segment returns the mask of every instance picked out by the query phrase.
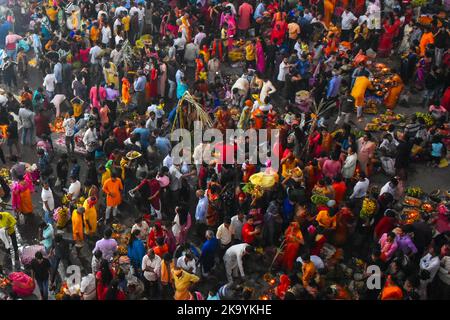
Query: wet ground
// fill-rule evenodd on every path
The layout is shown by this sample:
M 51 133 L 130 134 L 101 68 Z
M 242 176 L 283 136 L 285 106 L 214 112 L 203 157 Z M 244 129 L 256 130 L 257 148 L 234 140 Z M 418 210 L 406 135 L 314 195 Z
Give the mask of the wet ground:
M 441 169 L 428 167 L 424 164 L 413 164 L 410 170 L 408 182 L 408 186 L 420 186 L 426 193 L 436 189 L 446 190 L 450 189 L 450 183 L 447 181 L 450 176 L 450 168 Z M 42 203 L 40 199 L 41 188 L 38 186 L 33 196 L 33 204 L 36 209 L 34 213 L 35 218 L 24 226 L 19 226 L 19 230 L 23 240 L 22 244 L 31 244 L 36 243 L 38 225 L 40 221 L 42 213 Z M 93 242 L 90 246 L 85 245 L 81 251 L 80 257 L 73 251 L 73 258 L 77 265 L 81 266 L 83 274 L 90 272 L 90 264 L 92 255 L 91 251 L 93 247 Z M 134 207 L 132 203 L 126 203 L 119 208 L 119 218 L 120 223 L 131 226 L 134 220 L 139 214 L 138 210 Z M 258 282 L 262 286 L 260 275 L 268 271 L 267 267 L 271 262 L 251 261 L 250 269 L 255 271 L 259 269 L 259 272 L 249 273 L 248 280 L 249 284 Z M 410 98 L 411 104 L 407 107 L 396 107 L 395 112 L 408 115 L 418 111 L 425 111 L 425 108 L 420 105 L 421 98 L 421 94 L 415 94 Z M 33 163 L 37 160 L 35 149 L 30 147 L 22 146 L 23 150 L 23 154 L 20 160 L 29 163 Z M 28 81 L 31 87 L 34 88 L 42 83 L 42 77 L 37 70 L 31 68 Z M 11 270 L 11 263 L 10 256 L 0 249 L 0 262 L 6 271 Z M 377 173 L 371 178 L 371 182 L 382 186 L 388 179 L 383 173 Z M 226 67 L 222 69 L 224 74 L 241 74 L 241 68 L 234 68 Z M 65 238 L 72 238 L 70 226 L 62 231 Z M 83 169 L 84 159 L 81 155 L 77 155 L 80 164 L 82 164 L 81 177 L 81 182 L 85 173 Z M 215 273 L 223 277 L 224 275 L 223 265 L 219 265 Z M 198 246 L 200 246 L 202 239 L 192 237 L 193 242 Z M 274 104 L 279 106 L 283 102 L 279 99 L 275 99 Z M 55 191 L 55 198 L 63 194 Z M 212 284 L 215 280 L 211 282 L 206 282 L 206 287 Z M 7 162 L 6 167 L 12 166 L 12 162 Z M 363 129 L 365 123 L 362 123 L 360 129 Z M 365 118 L 369 120 L 370 116 Z M 64 148 L 60 151 L 64 152 Z M 56 163 L 57 156 L 54 162 Z

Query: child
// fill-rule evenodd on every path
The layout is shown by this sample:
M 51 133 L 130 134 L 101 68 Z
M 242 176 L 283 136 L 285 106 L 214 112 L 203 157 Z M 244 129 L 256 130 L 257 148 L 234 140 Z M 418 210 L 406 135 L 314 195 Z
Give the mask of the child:
M 441 143 L 441 138 L 438 136 L 434 136 L 432 141 L 431 150 L 431 155 L 432 159 L 434 162 L 433 166 L 436 167 L 438 166 L 444 154 L 444 146 L 442 142 Z

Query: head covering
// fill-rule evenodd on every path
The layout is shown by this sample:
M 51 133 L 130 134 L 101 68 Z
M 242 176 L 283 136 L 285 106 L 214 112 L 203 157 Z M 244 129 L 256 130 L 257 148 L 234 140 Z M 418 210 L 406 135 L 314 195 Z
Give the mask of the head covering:
M 334 200 L 330 200 L 327 202 L 327 206 L 330 207 L 330 208 L 335 206 L 336 205 L 336 201 Z
M 170 179 L 166 176 L 161 176 L 163 177 L 158 177 L 157 179 L 160 185 L 160 187 L 162 187 L 163 188 L 168 186 L 170 182 Z

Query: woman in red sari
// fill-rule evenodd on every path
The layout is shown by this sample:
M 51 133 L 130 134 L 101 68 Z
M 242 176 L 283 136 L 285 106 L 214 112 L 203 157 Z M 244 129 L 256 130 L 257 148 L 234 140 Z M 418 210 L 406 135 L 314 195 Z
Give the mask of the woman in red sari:
M 385 22 L 383 25 L 384 32 L 382 34 L 380 38 L 378 50 L 378 56 L 381 57 L 388 57 L 391 53 L 393 46 L 393 40 L 397 32 L 397 24 L 394 23 L 391 17 L 389 17 Z
M 285 234 L 285 241 L 286 243 L 282 262 L 282 266 L 288 271 L 292 271 L 300 246 L 304 244 L 303 236 L 298 223 L 294 221 L 295 222 L 291 222 L 290 226 L 286 229 Z
M 354 3 L 354 5 L 353 12 L 355 16 L 359 16 L 363 14 L 365 11 L 365 0 L 355 0 Z
M 281 45 L 283 43 L 285 36 L 287 28 L 287 24 L 286 24 L 285 20 L 277 20 L 279 21 L 275 21 L 272 29 L 271 36 L 271 42 L 277 45 Z

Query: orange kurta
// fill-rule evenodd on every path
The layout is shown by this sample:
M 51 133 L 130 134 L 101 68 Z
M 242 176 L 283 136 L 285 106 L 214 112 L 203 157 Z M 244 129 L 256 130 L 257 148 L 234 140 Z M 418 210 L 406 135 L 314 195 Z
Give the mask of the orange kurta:
M 131 100 L 130 89 L 130 83 L 127 78 L 123 78 L 122 81 L 122 93 L 121 91 L 122 96 L 121 98 L 122 102 L 126 105 L 130 104 Z
M 393 79 L 397 84 L 397 85 L 390 88 L 386 97 L 384 101 L 385 105 L 388 109 L 393 109 L 396 105 L 400 95 L 403 90 L 404 86 L 402 79 L 398 75 L 394 75 Z
M 329 27 L 331 21 L 335 6 L 335 0 L 324 0 L 324 16 L 323 20 L 327 28 Z
M 115 207 L 121 204 L 122 200 L 121 192 L 123 189 L 123 185 L 120 179 L 116 178 L 114 182 L 112 178 L 111 178 L 107 180 L 106 179 L 104 186 L 103 185 L 103 190 L 107 195 L 106 199 L 106 203 L 108 207 Z
M 368 88 L 372 88 L 372 86 L 370 80 L 365 76 L 361 76 L 356 78 L 353 88 L 351 92 L 351 96 L 355 99 L 355 106 L 364 106 L 365 102 L 365 93 L 367 89 Z

